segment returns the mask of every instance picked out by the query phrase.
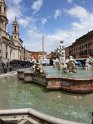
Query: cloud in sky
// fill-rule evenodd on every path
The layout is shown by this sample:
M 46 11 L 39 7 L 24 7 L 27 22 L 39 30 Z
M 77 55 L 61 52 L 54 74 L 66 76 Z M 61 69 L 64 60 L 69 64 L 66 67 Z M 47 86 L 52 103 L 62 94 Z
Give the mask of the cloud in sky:
M 22 13 L 19 7 L 14 6 L 10 8 L 9 7 L 7 11 L 7 15 L 9 22 L 15 21 L 14 20 L 15 16 L 16 17 L 20 18 L 22 15 Z M 16 13 L 17 13 L 17 14 L 16 15 Z
M 20 2 L 22 2 L 22 0 L 6 0 L 6 2 L 8 5 L 7 11 L 7 15 L 9 22 L 10 22 L 14 21 L 15 17 L 20 18 L 22 15 L 22 5 L 21 7 Z
M 75 5 L 73 8 L 69 9 L 68 13 L 71 15 L 80 19 L 85 19 L 83 20 L 87 19 L 88 15 L 90 15 L 90 14 L 84 7 Z
M 88 11 L 83 7 L 79 6 L 76 6 L 74 7 L 69 10 L 68 9 L 68 13 L 69 15 L 79 19 L 79 21 L 77 22 L 72 22 L 72 25 L 73 29 L 77 29 L 79 33 L 79 29 L 81 33 L 82 32 L 87 32 L 93 29 L 93 13 L 91 13 Z
M 18 4 L 22 2 L 22 0 L 13 0 L 14 4 L 18 5 Z
M 60 28 L 55 31 L 54 33 L 50 34 L 44 34 L 45 43 L 45 47 L 46 51 L 50 52 L 51 51 L 54 49 L 56 49 L 61 39 L 62 40 L 63 40 L 66 48 L 67 46 L 72 44 L 72 42 L 73 42 L 78 38 L 85 34 L 89 31 L 93 29 L 93 13 L 91 13 L 85 9 L 85 8 L 81 6 L 76 6 L 76 5 L 70 9 L 66 10 L 66 14 L 67 14 L 72 17 L 75 18 L 79 19 L 77 20 L 79 21 L 73 21 L 71 24 L 71 28 L 67 30 L 65 29 L 60 29 Z M 38 44 L 38 47 L 35 47 L 34 45 L 34 49 L 41 50 L 38 48 L 41 48 L 41 44 L 40 43 L 42 35 L 40 32 L 39 33 L 37 29 L 35 30 L 36 34 L 37 35 L 31 35 L 31 32 L 30 34 L 31 40 L 31 42 L 32 40 L 34 44 L 37 40 L 39 42 L 35 43 Z M 78 11 L 79 13 L 79 14 L 77 13 Z M 32 39 L 33 36 L 33 40 Z
M 41 22 L 43 26 L 47 23 L 47 19 L 46 18 L 42 18 L 41 21 Z
M 23 0 L 5 0 L 5 1 L 8 5 L 8 6 L 12 7 L 10 6 L 16 5 L 16 6 L 20 4 Z
M 31 7 L 33 9 L 34 13 L 37 13 L 41 8 L 43 4 L 43 0 L 36 0 Z
M 56 9 L 54 13 L 54 18 L 56 19 L 62 15 L 62 11 L 60 9 Z
M 17 17 L 17 19 L 20 25 L 25 28 L 25 27 L 29 25 L 30 22 L 34 23 L 33 22 L 36 20 L 34 18 L 30 16 L 30 17 L 25 15 L 24 17 L 22 5 L 19 3 L 23 1 L 21 0 L 5 0 L 10 3 L 8 4 L 9 6 L 7 10 L 7 16 L 10 24 L 11 23 L 14 21 L 15 17 Z
M 24 42 L 25 47 L 29 50 L 34 51 L 41 51 L 42 47 L 41 45 L 42 43 L 42 33 L 38 31 L 37 27 L 36 26 L 32 26 L 28 28 L 26 35 L 25 39 L 26 37 L 26 39 L 23 40 L 27 42 Z
M 68 3 L 72 3 L 74 1 L 72 0 L 67 0 Z
M 21 26 L 25 27 L 29 25 L 29 23 L 32 23 L 36 20 L 32 17 L 25 17 L 23 18 L 19 18 L 19 20 L 18 21 Z
M 40 28 L 38 25 L 42 23 L 43 28 L 47 22 L 47 28 L 46 26 L 48 34 L 44 29 L 45 34 L 44 32 L 45 46 L 45 50 L 49 52 L 53 50 L 54 49 L 56 49 L 58 44 L 59 44 L 60 40 L 63 40 L 65 45 L 65 47 L 72 44 L 75 40 L 88 32 L 88 31 L 93 30 L 93 13 L 91 12 L 87 9 L 81 6 L 77 5 L 74 4 L 72 8 L 66 9 L 65 10 L 63 14 L 66 15 L 68 20 L 69 20 L 69 16 L 72 20 L 73 17 L 73 21 L 69 22 L 70 28 L 66 28 L 66 30 L 63 26 L 63 29 L 59 27 L 58 26 L 55 30 L 51 28 L 52 32 L 49 31 L 50 27 L 56 26 L 54 25 L 52 26 L 48 24 L 52 24 L 50 22 L 53 18 L 53 22 L 55 21 L 57 25 L 57 18 L 61 16 L 62 15 L 62 11 L 58 8 L 56 8 L 55 13 L 54 11 L 53 15 L 49 13 L 49 15 L 41 16 L 41 18 L 38 14 L 38 16 L 32 14 L 32 16 L 26 15 L 24 15 L 22 6 L 21 6 L 20 2 L 22 2 L 22 0 L 20 0 L 15 3 L 13 2 L 16 0 L 5 0 L 8 2 L 10 1 L 10 3 L 8 3 L 8 15 L 9 22 L 14 21 L 15 16 L 17 16 L 19 24 L 23 27 L 21 28 L 25 28 L 25 36 L 22 38 L 27 49 L 35 51 L 41 50 L 42 38 L 42 33 Z M 36 13 L 40 10 L 42 6 L 44 1 L 42 0 L 35 0 L 34 4 L 33 2 L 32 4 L 32 8 L 35 13 Z M 30 8 L 31 10 L 31 6 L 30 4 Z M 56 21 L 54 19 L 55 17 Z M 49 30 L 48 28 L 49 26 Z M 70 0 L 69 1 L 70 3 Z M 38 3 L 40 4 L 37 4 Z

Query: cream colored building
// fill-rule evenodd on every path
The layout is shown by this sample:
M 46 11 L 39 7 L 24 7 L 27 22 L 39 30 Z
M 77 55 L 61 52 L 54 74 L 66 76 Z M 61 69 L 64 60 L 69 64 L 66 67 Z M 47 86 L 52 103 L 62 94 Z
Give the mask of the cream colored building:
M 19 25 L 16 19 L 16 17 L 13 23 L 12 24 L 12 36 L 8 34 L 7 29 L 8 22 L 7 15 L 7 8 L 4 0 L 0 0 L 0 60 L 1 62 L 5 62 L 5 63 L 11 60 L 21 60 L 22 58 L 22 41 L 19 37 Z

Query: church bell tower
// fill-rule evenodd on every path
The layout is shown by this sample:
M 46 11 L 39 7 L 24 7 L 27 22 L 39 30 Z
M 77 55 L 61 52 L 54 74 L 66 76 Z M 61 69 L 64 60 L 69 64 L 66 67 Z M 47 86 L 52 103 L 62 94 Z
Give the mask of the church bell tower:
M 12 24 L 12 35 L 14 40 L 18 40 L 19 38 L 19 25 L 15 16 L 15 20 Z
M 7 8 L 4 0 L 0 0 L 0 28 L 6 32 L 7 32 L 7 25 L 8 23 L 7 14 L 6 10 L 7 12 Z

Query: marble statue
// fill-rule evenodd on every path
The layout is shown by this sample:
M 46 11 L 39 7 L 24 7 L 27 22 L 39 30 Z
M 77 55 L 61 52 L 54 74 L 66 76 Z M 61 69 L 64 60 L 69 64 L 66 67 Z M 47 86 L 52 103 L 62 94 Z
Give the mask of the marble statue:
M 90 70 L 92 67 L 93 60 L 91 56 L 88 56 L 90 57 L 86 59 L 85 64 L 85 68 L 86 70 Z
M 41 64 L 43 63 L 35 63 L 33 66 L 34 73 L 37 74 L 45 74 L 43 65 Z
M 75 64 L 77 63 L 73 57 L 71 56 L 70 55 L 69 59 L 65 60 L 65 50 L 64 46 L 63 41 L 61 41 L 59 47 L 57 48 L 57 52 L 56 53 L 58 57 L 57 62 L 55 59 L 54 63 L 54 67 L 55 66 L 60 70 L 62 70 L 62 73 L 76 73 L 77 71 L 77 66 Z M 58 62 L 58 60 L 59 60 L 59 61 Z
M 67 68 L 67 72 L 74 73 L 78 72 L 77 71 L 77 66 L 75 64 L 77 63 L 73 57 L 71 56 L 70 55 L 69 59 L 66 60 Z
M 58 48 L 57 49 L 57 54 L 59 61 L 59 69 L 63 69 L 65 64 L 65 50 L 64 46 L 63 41 L 60 41 L 60 44 Z
M 55 59 L 53 59 L 53 67 L 58 67 L 56 68 L 60 69 L 59 64 L 59 59 L 57 58 Z

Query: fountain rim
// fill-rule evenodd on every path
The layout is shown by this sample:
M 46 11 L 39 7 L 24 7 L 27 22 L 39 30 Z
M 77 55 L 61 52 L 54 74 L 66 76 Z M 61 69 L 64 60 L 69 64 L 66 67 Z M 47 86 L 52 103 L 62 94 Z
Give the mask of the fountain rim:
M 85 124 L 83 123 L 74 122 L 62 119 L 47 115 L 37 111 L 31 108 L 26 108 L 24 109 L 12 109 L 0 110 L 0 116 L 2 117 L 3 116 L 7 116 L 20 115 L 25 114 L 23 115 L 28 115 L 33 116 L 37 119 L 41 119 L 40 120 L 54 124 Z
M 53 79 L 51 78 L 55 79 L 59 79 L 57 78 L 62 79 L 68 80 L 71 81 L 69 80 L 74 81 L 87 81 L 85 80 L 89 81 L 91 80 L 92 82 L 93 80 L 93 78 L 86 77 L 84 78 L 73 77 L 69 77 L 59 76 L 46 76 L 46 79 Z
M 85 80 L 90 81 L 90 80 L 93 81 L 93 78 L 89 77 L 83 77 L 85 78 L 79 77 L 81 78 L 77 77 L 66 77 L 62 75 L 63 76 L 49 76 L 48 74 L 42 75 L 40 74 L 40 76 L 45 77 L 47 78 L 45 79 L 59 79 L 57 78 L 67 80 L 71 81 L 69 80 L 74 81 L 87 81 Z M 31 74 L 36 75 L 32 72 L 28 71 L 29 72 L 22 70 L 17 70 L 17 72 L 28 74 Z M 38 74 L 38 75 L 39 75 L 39 74 Z

